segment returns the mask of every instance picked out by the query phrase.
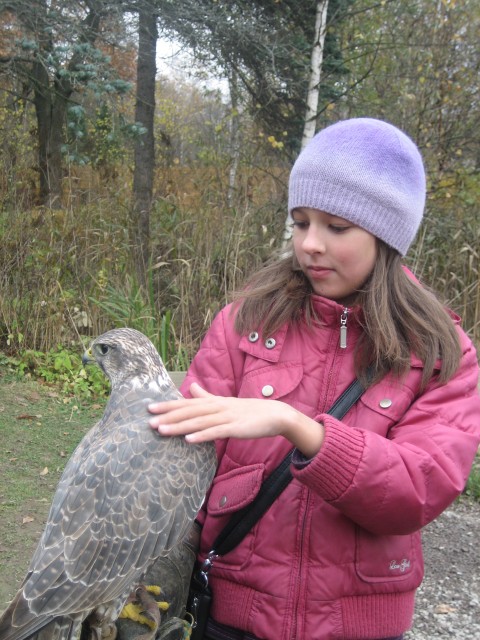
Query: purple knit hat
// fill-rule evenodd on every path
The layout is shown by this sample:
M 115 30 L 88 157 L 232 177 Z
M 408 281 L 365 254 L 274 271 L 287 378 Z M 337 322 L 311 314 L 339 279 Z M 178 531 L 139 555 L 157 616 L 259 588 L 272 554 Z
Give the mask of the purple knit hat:
M 290 214 L 297 207 L 315 208 L 346 219 L 371 233 L 405 255 L 415 236 L 422 219 L 426 194 L 426 178 L 421 155 L 413 141 L 404 133 L 392 125 L 380 120 L 365 118 L 357 118 L 338 122 L 319 132 L 301 152 L 292 169 L 290 177 L 288 210 Z

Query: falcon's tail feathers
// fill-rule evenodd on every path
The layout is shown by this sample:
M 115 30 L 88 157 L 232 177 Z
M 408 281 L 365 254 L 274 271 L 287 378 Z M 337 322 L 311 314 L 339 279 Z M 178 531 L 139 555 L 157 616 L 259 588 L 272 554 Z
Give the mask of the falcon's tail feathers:
M 77 635 L 79 622 L 70 618 L 64 617 L 55 618 L 51 616 L 38 616 L 33 614 L 28 608 L 28 604 L 20 590 L 0 618 L 0 640 L 73 640 Z

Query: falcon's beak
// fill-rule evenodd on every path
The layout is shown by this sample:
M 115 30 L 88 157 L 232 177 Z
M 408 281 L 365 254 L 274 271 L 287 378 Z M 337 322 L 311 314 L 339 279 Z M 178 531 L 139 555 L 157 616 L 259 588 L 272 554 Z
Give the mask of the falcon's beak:
M 84 366 L 90 363 L 93 363 L 95 360 L 93 356 L 92 349 L 88 348 L 84 353 L 82 357 L 82 363 Z

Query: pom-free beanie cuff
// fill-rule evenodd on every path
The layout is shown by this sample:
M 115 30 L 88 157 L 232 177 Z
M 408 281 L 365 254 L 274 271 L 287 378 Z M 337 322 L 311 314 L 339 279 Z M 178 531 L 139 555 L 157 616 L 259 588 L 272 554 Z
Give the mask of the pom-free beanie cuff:
M 292 169 L 289 185 L 289 212 L 296 208 L 302 207 L 318 209 L 346 219 L 371 233 L 404 255 L 413 241 L 423 216 L 426 193 L 425 171 L 419 150 L 409 137 L 391 124 L 378 120 L 366 118 L 359 118 L 339 122 L 319 132 L 300 154 Z

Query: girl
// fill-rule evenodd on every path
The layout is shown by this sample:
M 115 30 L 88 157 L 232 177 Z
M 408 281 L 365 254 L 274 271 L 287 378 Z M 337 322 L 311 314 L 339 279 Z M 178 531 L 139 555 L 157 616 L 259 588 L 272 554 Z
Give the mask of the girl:
M 401 638 L 412 622 L 415 592 L 423 577 L 421 529 L 439 515 L 463 490 L 480 440 L 480 399 L 478 393 L 478 363 L 473 345 L 459 326 L 459 319 L 440 304 L 400 263 L 421 224 L 425 200 L 425 173 L 416 144 L 394 126 L 378 120 L 362 118 L 339 122 L 318 133 L 296 160 L 289 182 L 289 210 L 293 218 L 293 250 L 255 274 L 235 305 L 227 307 L 216 317 L 189 371 L 182 390 L 190 399 L 151 405 L 151 426 L 164 435 L 184 434 L 189 443 L 217 440 L 218 471 L 199 519 L 202 529 L 199 559 L 203 560 L 232 513 L 252 502 L 263 481 L 293 447 L 292 481 L 243 541 L 231 552 L 215 560 L 209 577 L 214 599 L 206 637 L 213 639 L 315 640 Z M 366 392 L 341 422 L 325 413 L 356 376 L 365 384 Z

